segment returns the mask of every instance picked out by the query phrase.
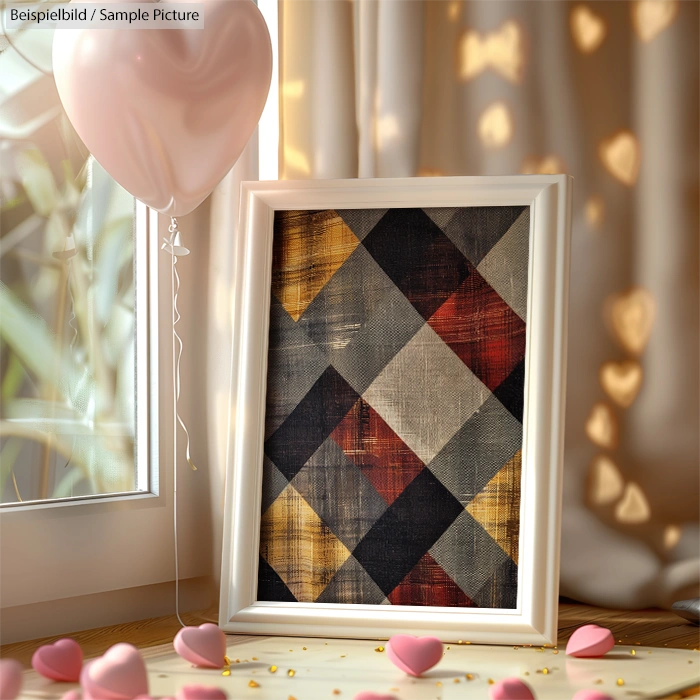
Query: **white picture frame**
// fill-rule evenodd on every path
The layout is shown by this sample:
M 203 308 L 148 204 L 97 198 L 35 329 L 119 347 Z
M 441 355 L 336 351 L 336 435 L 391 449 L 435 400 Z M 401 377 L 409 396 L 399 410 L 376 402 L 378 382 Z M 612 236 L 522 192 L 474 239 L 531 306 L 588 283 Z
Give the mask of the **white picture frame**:
M 394 633 L 437 636 L 444 642 L 464 641 L 492 644 L 555 644 L 557 634 L 563 438 L 566 365 L 569 253 L 572 179 L 563 175 L 516 176 L 252 182 L 242 184 L 239 230 L 236 245 L 230 428 L 227 469 L 219 625 L 227 633 L 350 638 L 386 639 Z M 265 602 L 256 600 L 260 533 L 263 448 L 274 212 L 278 210 L 314 210 L 368 208 L 501 206 L 525 205 L 530 207 L 528 310 L 523 435 L 518 584 L 518 604 L 515 610 L 376 605 Z

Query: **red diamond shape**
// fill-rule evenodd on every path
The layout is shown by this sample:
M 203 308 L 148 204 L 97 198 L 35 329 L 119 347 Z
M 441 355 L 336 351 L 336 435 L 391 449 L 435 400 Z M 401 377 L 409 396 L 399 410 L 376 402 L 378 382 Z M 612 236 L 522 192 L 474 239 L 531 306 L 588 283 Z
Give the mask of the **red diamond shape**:
M 436 332 L 489 389 L 494 390 L 509 376 L 517 364 L 525 357 L 525 347 L 526 325 L 491 286 L 484 279 L 477 270 L 473 270 L 451 297 L 447 299 L 429 320 L 429 324 Z
M 373 408 L 360 398 L 332 433 L 331 437 L 360 469 L 387 503 L 391 505 L 407 486 L 425 466 L 415 454 L 396 434 Z
M 412 570 L 388 596 L 388 600 L 394 605 L 410 605 L 448 607 L 478 607 L 457 585 L 438 564 L 429 553 L 426 553 Z

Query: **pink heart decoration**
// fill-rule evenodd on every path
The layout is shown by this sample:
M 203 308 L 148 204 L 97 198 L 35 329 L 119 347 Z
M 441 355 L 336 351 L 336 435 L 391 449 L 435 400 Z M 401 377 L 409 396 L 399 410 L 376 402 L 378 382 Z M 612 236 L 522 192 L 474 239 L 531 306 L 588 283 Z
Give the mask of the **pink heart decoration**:
M 21 690 L 23 679 L 23 668 L 20 662 L 13 659 L 0 659 L 0 700 L 14 700 Z
M 380 694 L 369 691 L 362 691 L 354 696 L 353 700 L 397 700 L 395 695 Z
M 573 700 L 613 700 L 612 697 L 604 693 L 594 690 L 583 689 L 576 692 L 572 699 Z
M 130 644 L 120 643 L 111 647 L 103 656 L 88 663 L 83 667 L 80 680 L 85 696 L 85 700 L 132 700 L 140 695 L 148 694 L 148 680 L 145 665 L 137 648 Z
M 67 29 L 56 32 L 53 44 L 53 71 L 60 99 L 75 130 L 102 167 L 131 194 L 149 206 L 170 216 L 184 216 L 202 202 L 231 168 L 243 150 L 262 113 L 270 85 L 272 58 L 270 37 L 262 15 L 252 0 L 201 0 L 205 27 L 198 29 L 150 29 L 146 31 L 125 31 L 123 27 L 99 29 Z M 102 0 L 110 4 L 125 0 Z M 189 0 L 169 0 L 178 4 Z
M 509 678 L 500 681 L 489 687 L 489 696 L 490 700 L 535 700 L 535 697 L 530 687 L 518 678 Z
M 430 636 L 420 637 L 399 634 L 391 637 L 387 644 L 386 651 L 388 657 L 394 665 L 406 673 L 413 676 L 419 676 L 434 666 L 441 660 L 443 652 L 442 643 L 439 639 Z
M 190 684 L 182 687 L 177 694 L 176 700 L 226 700 L 228 696 L 220 688 L 212 686 L 207 686 L 195 684 Z
M 614 646 L 614 639 L 610 630 L 606 628 L 591 624 L 580 627 L 574 631 L 569 640 L 566 647 L 566 655 L 582 658 L 601 657 L 611 650 Z
M 33 654 L 31 663 L 33 668 L 41 675 L 54 681 L 75 682 L 79 681 L 83 660 L 83 653 L 79 644 L 74 640 L 66 638 L 49 645 L 40 646 Z
M 186 627 L 180 630 L 175 637 L 173 643 L 174 648 L 179 656 L 197 666 L 207 668 L 221 668 L 225 665 L 226 639 L 224 632 L 217 626 L 211 623 L 206 623 L 196 627 Z

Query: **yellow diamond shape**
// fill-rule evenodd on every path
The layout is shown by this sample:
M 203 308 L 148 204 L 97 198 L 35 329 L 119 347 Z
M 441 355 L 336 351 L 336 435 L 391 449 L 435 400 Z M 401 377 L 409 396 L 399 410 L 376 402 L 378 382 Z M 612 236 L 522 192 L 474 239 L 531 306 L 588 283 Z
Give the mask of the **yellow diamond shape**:
M 469 504 L 466 509 L 484 528 L 514 562 L 518 564 L 518 550 L 520 515 L 521 450 L 518 452 L 498 472 Z
M 337 571 L 350 555 L 350 551 L 338 540 L 298 492 L 289 484 L 264 514 L 261 520 L 260 554 L 276 572 L 299 602 L 314 602 L 327 586 Z
M 319 211 L 279 211 L 275 213 L 272 277 L 272 291 L 293 319 L 297 321 L 307 307 L 359 244 L 358 239 L 334 210 Z

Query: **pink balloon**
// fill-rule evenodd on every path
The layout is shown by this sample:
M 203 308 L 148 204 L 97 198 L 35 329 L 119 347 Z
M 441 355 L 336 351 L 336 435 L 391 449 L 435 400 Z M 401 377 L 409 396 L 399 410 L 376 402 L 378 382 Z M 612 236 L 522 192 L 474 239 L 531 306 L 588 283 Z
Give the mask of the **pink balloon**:
M 53 45 L 54 75 L 59 95 L 71 123 L 94 157 L 118 183 L 143 203 L 171 217 L 189 213 L 208 196 L 240 156 L 262 113 L 270 85 L 272 61 L 270 37 L 263 17 L 252 0 L 201 0 L 204 5 L 204 29 L 57 29 Z M 142 0 L 104 0 L 110 3 L 137 2 Z

